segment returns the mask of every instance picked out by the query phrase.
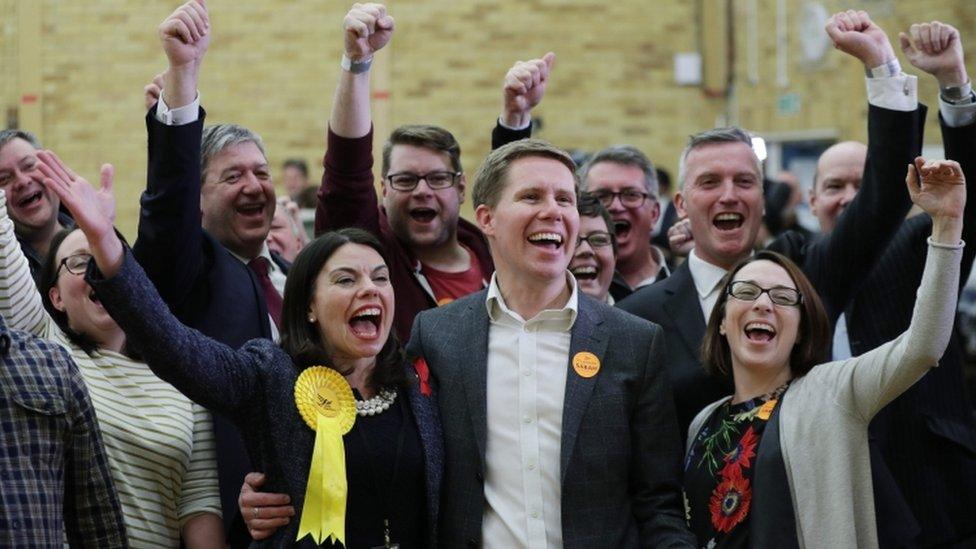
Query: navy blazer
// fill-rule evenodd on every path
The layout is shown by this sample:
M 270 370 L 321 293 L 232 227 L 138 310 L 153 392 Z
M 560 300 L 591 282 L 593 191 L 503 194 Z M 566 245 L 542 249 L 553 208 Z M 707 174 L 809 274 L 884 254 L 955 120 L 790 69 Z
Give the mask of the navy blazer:
M 224 414 L 240 426 L 247 450 L 255 466 L 268 477 L 264 491 L 287 494 L 299 514 L 267 540 L 255 543 L 259 546 L 278 547 L 317 547 L 308 535 L 295 544 L 314 443 L 314 433 L 305 423 L 298 411 L 294 398 L 294 385 L 300 372 L 286 353 L 271 340 L 264 338 L 255 339 L 236 350 L 183 325 L 171 314 L 131 254 L 127 252 L 122 268 L 112 279 L 104 279 L 93 265 L 87 278 L 101 301 L 127 335 L 127 345 L 139 353 L 157 376 L 173 385 L 194 402 Z M 434 396 L 422 396 L 416 383 L 411 383 L 407 394 L 419 432 L 424 453 L 428 512 L 427 539 L 435 541 L 443 454 L 440 426 Z M 416 381 L 417 375 L 409 368 L 410 379 Z
M 201 182 L 200 149 L 205 113 L 201 107 L 197 122 L 169 127 L 156 119 L 154 106 L 147 115 L 148 145 L 147 188 L 142 194 L 138 236 L 132 252 L 170 309 L 181 322 L 235 349 L 253 338 L 271 338 L 272 334 L 268 311 L 260 284 L 252 271 L 202 228 L 200 210 L 200 192 Z M 214 419 L 220 491 L 224 520 L 232 547 L 245 546 L 249 539 L 243 521 L 238 518 L 237 499 L 244 476 L 254 469 L 248 461 L 240 433 L 231 421 L 216 412 Z M 277 264 L 286 272 L 289 265 L 280 258 L 272 255 Z
M 562 424 L 560 460 L 562 530 L 565 548 L 630 547 L 693 547 L 695 542 L 685 522 L 680 489 L 681 448 L 663 360 L 661 329 L 580 294 L 578 314 L 571 331 L 569 357 L 586 350 L 598 356 L 601 367 L 596 375 L 587 379 L 575 374 L 568 359 Z M 487 355 L 490 324 L 485 302 L 487 291 L 481 291 L 436 309 L 421 312 L 415 320 L 407 356 L 424 357 L 439 388 L 438 397 L 444 436 L 445 458 L 440 540 L 444 547 L 478 546 L 482 539 L 482 519 L 486 504 L 484 490 L 487 431 Z

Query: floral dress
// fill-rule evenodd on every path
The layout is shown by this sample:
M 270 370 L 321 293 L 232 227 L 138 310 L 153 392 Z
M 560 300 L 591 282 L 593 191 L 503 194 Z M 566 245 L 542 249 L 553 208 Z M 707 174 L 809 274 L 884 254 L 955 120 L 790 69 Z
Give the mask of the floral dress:
M 718 407 L 697 435 L 685 463 L 685 489 L 687 510 L 692 530 L 703 547 L 749 547 L 749 516 L 753 492 L 752 488 L 755 465 L 759 444 L 767 422 L 788 385 L 784 385 L 771 393 L 737 404 L 731 404 L 731 400 Z

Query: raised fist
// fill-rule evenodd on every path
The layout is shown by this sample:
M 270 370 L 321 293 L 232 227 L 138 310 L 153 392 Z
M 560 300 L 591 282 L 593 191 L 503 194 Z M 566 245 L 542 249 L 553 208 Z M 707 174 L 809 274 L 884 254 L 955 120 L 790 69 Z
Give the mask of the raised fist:
M 503 106 L 502 121 L 509 127 L 524 127 L 529 120 L 530 112 L 543 98 L 556 55 L 551 51 L 541 58 L 524 61 L 517 61 L 505 76 L 503 88 Z
M 171 67 L 178 68 L 193 66 L 201 61 L 208 47 L 210 38 L 210 27 L 209 16 L 203 0 L 190 0 L 178 8 L 160 24 L 158 30 L 159 36 Z
M 828 20 L 825 29 L 833 42 L 836 48 L 860 60 L 868 69 L 880 66 L 891 60 L 895 59 L 895 54 L 886 34 L 880 27 L 873 22 L 865 11 L 848 10 L 834 15 Z
M 917 157 L 913 165 L 909 165 L 906 180 L 911 200 L 934 219 L 943 218 L 961 218 L 964 211 L 966 199 L 966 187 L 964 174 L 958 162 L 950 160 L 934 160 L 926 161 L 921 157 Z
M 912 24 L 908 34 L 904 33 L 899 34 L 901 48 L 906 57 L 913 66 L 936 77 L 942 86 L 956 86 L 964 84 L 968 79 L 964 63 L 963 50 L 959 33 L 953 26 L 935 21 L 929 23 Z
M 346 15 L 343 22 L 345 41 L 345 55 L 354 62 L 366 60 L 372 57 L 376 51 L 380 50 L 390 41 L 394 28 L 394 19 L 386 13 L 386 7 L 381 4 L 371 3 L 361 4 L 355 3 Z

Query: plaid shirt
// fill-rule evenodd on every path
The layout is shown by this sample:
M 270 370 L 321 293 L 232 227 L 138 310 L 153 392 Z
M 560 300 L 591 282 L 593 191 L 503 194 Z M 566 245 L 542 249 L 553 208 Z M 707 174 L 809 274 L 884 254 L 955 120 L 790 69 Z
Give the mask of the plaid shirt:
M 119 501 L 112 483 L 99 429 L 84 381 L 69 355 L 55 344 L 18 331 L 9 331 L 0 319 L 0 547 L 60 547 L 66 539 L 71 546 L 109 548 L 128 547 Z

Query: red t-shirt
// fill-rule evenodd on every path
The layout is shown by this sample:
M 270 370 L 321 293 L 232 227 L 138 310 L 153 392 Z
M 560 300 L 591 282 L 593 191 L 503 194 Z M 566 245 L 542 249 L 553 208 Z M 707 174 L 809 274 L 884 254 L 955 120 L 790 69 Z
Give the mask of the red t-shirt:
M 422 264 L 421 272 L 427 280 L 434 294 L 438 306 L 447 304 L 458 298 L 462 297 L 483 289 L 485 277 L 481 266 L 473 254 L 465 247 L 471 259 L 471 266 L 467 270 L 460 272 L 447 272 L 438 270 Z

